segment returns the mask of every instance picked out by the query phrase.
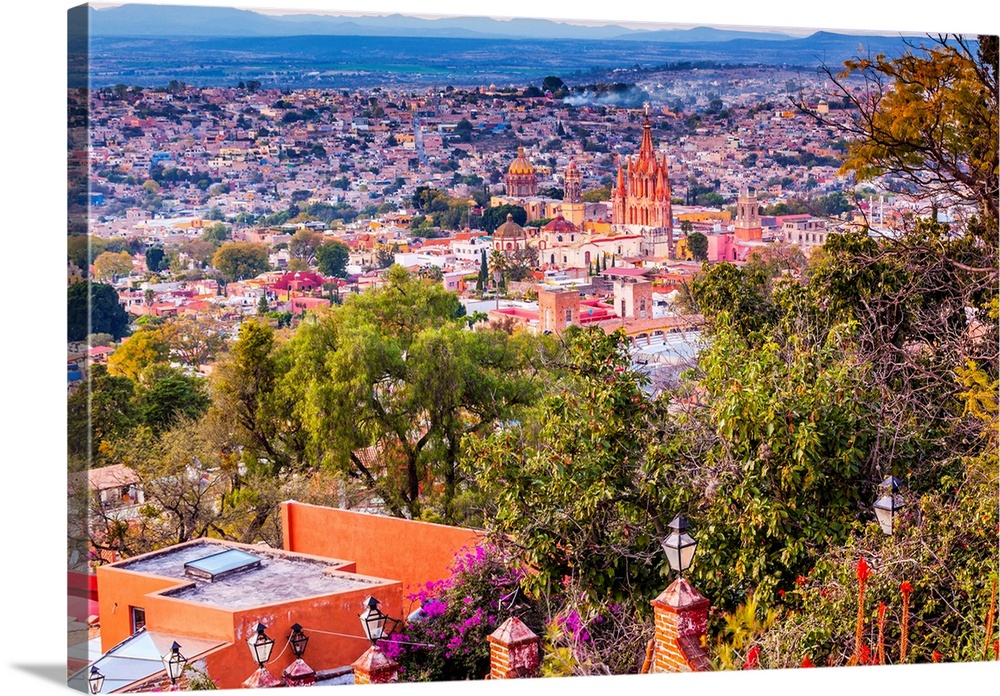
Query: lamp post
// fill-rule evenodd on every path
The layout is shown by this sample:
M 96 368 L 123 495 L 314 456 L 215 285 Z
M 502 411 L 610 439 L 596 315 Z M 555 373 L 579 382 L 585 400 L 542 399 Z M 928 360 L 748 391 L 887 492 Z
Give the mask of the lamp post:
M 161 658 L 165 666 L 167 674 L 171 682 L 171 688 L 175 687 L 177 681 L 182 675 L 184 668 L 188 661 L 180 652 L 180 645 L 174 641 L 169 652 L 165 654 Z
M 96 666 L 92 666 L 90 672 L 88 679 L 88 683 L 90 694 L 95 695 L 101 692 L 105 679 L 104 675 L 100 672 Z
M 291 626 L 292 632 L 289 638 L 289 640 L 293 652 L 296 657 L 301 659 L 308 643 L 309 637 L 302 632 L 302 628 L 300 624 L 296 623 Z
M 677 572 L 679 577 L 690 567 L 698 543 L 685 531 L 691 527 L 683 515 L 678 515 L 667 525 L 673 530 L 671 534 L 661 542 L 671 568 Z
M 891 475 L 879 485 L 883 495 L 874 503 L 874 509 L 879 526 L 886 535 L 892 535 L 898 511 L 905 507 L 905 503 L 898 493 L 900 489 L 900 481 Z
M 253 658 L 258 664 L 261 669 L 265 664 L 269 659 L 273 648 L 274 642 L 265 632 L 266 628 L 262 623 L 258 622 L 254 634 L 248 638 L 247 643 Z

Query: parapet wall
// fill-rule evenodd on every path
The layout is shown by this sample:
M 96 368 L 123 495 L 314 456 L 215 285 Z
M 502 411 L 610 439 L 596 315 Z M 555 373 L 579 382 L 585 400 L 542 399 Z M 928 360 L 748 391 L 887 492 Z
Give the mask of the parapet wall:
M 447 578 L 456 555 L 473 548 L 484 538 L 481 531 L 288 501 L 282 504 L 283 545 L 285 550 L 356 561 L 356 573 L 402 581 L 404 596 L 419 589 L 427 582 Z

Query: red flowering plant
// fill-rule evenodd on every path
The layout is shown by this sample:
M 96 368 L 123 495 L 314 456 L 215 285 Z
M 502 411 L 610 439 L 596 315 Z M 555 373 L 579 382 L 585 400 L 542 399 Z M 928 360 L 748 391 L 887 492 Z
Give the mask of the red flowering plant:
M 409 596 L 413 607 L 404 626 L 381 645 L 386 655 L 400 664 L 399 677 L 400 681 L 441 681 L 485 678 L 489 671 L 489 644 L 486 638 L 509 616 L 516 615 L 534 631 L 540 633 L 542 622 L 533 602 L 525 596 L 521 588 L 523 573 L 516 562 L 495 546 L 483 545 L 456 558 L 450 578 L 427 584 L 419 591 Z
M 925 492 L 909 505 L 920 508 L 919 522 L 905 522 L 888 538 L 874 522 L 855 526 L 846 547 L 829 549 L 817 562 L 808 582 L 784 586 L 787 593 L 779 605 L 785 610 L 777 623 L 758 639 L 767 667 L 797 667 L 805 653 L 817 664 L 836 666 L 873 661 L 878 664 L 932 663 L 935 649 L 950 661 L 972 661 L 992 657 L 991 615 L 996 622 L 996 604 L 991 606 L 992 586 L 998 565 L 995 457 L 992 473 L 970 462 L 957 496 L 951 488 Z M 880 619 L 879 605 L 886 605 Z

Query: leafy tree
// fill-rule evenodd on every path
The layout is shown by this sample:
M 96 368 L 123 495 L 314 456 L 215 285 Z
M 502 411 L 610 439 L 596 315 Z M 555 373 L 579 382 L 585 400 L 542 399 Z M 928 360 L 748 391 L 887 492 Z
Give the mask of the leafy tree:
M 225 327 L 220 323 L 207 317 L 195 318 L 184 316 L 170 318 L 159 329 L 160 335 L 168 345 L 170 356 L 191 367 L 195 367 L 213 361 L 226 347 Z
M 165 254 L 163 248 L 158 246 L 148 248 L 145 254 L 147 268 L 150 272 L 155 273 L 166 268 L 165 259 Z
M 289 345 L 295 363 L 287 377 L 289 388 L 301 395 L 294 397 L 316 454 L 338 470 L 357 474 L 394 514 L 443 520 L 450 523 L 477 515 L 466 505 L 475 492 L 458 462 L 463 436 L 484 432 L 534 398 L 536 386 L 529 368 L 525 337 L 512 338 L 499 332 L 466 332 L 455 319 L 462 313 L 457 297 L 436 283 L 422 283 L 394 265 L 384 287 L 349 297 L 338 310 L 320 315 L 316 324 L 301 325 Z
M 594 202 L 609 201 L 611 197 L 611 186 L 604 186 L 599 188 L 586 190 L 582 193 L 581 197 L 584 202 Z
M 110 375 L 124 376 L 138 383 L 141 373 L 150 366 L 167 360 L 169 352 L 169 345 L 157 328 L 139 330 L 124 341 L 111 355 L 108 361 L 108 371 Z
M 398 245 L 394 244 L 392 247 L 380 246 L 376 251 L 374 258 L 375 267 L 380 269 L 389 268 L 395 263 L 395 255 L 398 251 Z
M 776 597 L 777 590 L 809 572 L 817 556 L 816 550 L 844 543 L 872 475 L 872 452 L 878 419 L 871 406 L 874 401 L 864 379 L 866 371 L 852 352 L 841 350 L 851 335 L 845 326 L 829 333 L 826 341 L 813 343 L 804 331 L 782 338 L 764 329 L 769 339 L 760 344 L 724 312 L 718 315 L 711 344 L 699 357 L 698 388 L 705 390 L 705 409 L 691 409 L 689 418 L 678 418 L 678 425 L 689 437 L 686 442 L 666 443 L 664 452 L 678 458 L 658 472 L 667 487 L 670 480 L 683 481 L 673 497 L 697 526 L 702 552 L 690 575 L 699 587 L 709 592 L 720 606 L 735 607 L 750 591 L 768 606 Z
M 323 239 L 322 235 L 307 229 L 301 229 L 294 234 L 289 242 L 289 252 L 292 258 L 301 260 L 306 264 L 311 263 L 316 256 L 317 248 L 323 243 Z
M 770 295 L 770 277 L 761 269 L 739 268 L 727 262 L 710 266 L 697 275 L 691 283 L 692 294 L 700 311 L 710 323 L 722 312 L 727 312 L 730 322 L 740 330 L 748 334 L 760 331 L 774 323 L 777 317 Z
M 109 333 L 117 340 L 127 334 L 129 321 L 127 314 L 119 302 L 117 293 L 113 287 L 105 284 L 84 281 L 70 285 L 67 292 L 68 341 L 81 341 L 90 333 Z
M 297 420 L 291 417 L 291 405 L 278 387 L 279 370 L 288 369 L 276 352 L 274 331 L 264 323 L 248 319 L 241 324 L 238 338 L 213 373 L 210 388 L 212 396 L 212 417 L 231 423 L 232 438 L 258 466 L 272 476 L 302 465 L 302 446 L 297 437 L 301 428 Z
M 316 250 L 316 259 L 318 268 L 325 276 L 341 278 L 346 277 L 346 268 L 349 261 L 349 247 L 342 242 L 334 240 L 320 245 Z
M 256 277 L 259 274 L 269 270 L 268 255 L 266 250 L 263 246 L 247 242 L 233 242 L 222 245 L 215 253 L 212 259 L 213 266 L 219 271 L 226 280 L 233 281 Z
M 524 249 L 520 249 L 504 252 L 506 259 L 505 272 L 511 281 L 517 282 L 522 281 L 530 277 L 531 273 L 538 265 L 538 250 L 534 247 L 525 247 Z
M 200 238 L 203 241 L 208 242 L 217 247 L 231 238 L 231 228 L 223 223 L 219 222 L 207 228 Z
M 107 251 L 97 256 L 93 263 L 95 276 L 98 280 L 108 280 L 114 277 L 127 275 L 131 273 L 133 268 L 133 261 L 131 256 L 126 250 L 118 253 Z
M 566 331 L 566 351 L 558 382 L 526 417 L 470 439 L 465 460 L 475 470 L 481 487 L 492 492 L 491 530 L 523 551 L 523 561 L 534 570 L 525 580 L 531 592 L 560 586 L 566 577 L 592 599 L 654 596 L 662 583 L 661 572 L 665 561 L 656 536 L 663 536 L 672 511 L 647 479 L 653 464 L 647 457 L 663 427 L 664 408 L 644 393 L 645 377 L 631 369 L 627 340 L 621 332 L 609 335 L 597 327 Z
M 807 270 L 807 259 L 804 253 L 797 246 L 772 244 L 765 247 L 755 249 L 748 254 L 746 267 L 752 270 L 760 269 L 769 277 L 778 277 L 786 273 L 799 277 Z M 820 259 L 823 252 L 817 252 L 815 258 Z
M 519 225 L 523 226 L 527 220 L 527 213 L 523 207 L 514 205 L 502 205 L 489 208 L 484 212 L 479 226 L 485 231 L 491 233 L 497 229 L 502 224 L 506 222 L 508 214 L 512 215 L 513 221 Z
M 197 239 L 182 242 L 179 247 L 179 253 L 187 257 L 195 266 L 204 268 L 211 263 L 212 257 L 217 249 L 217 245 L 205 239 Z
M 836 75 L 828 72 L 841 93 L 848 98 L 857 115 L 845 129 L 851 136 L 844 169 L 855 172 L 862 180 L 888 173 L 912 183 L 928 196 L 945 195 L 952 200 L 973 203 L 987 218 L 998 219 L 998 134 L 997 37 L 979 36 L 978 47 L 964 36 L 952 35 L 930 40 L 895 58 L 882 55 L 846 61 L 844 70 Z M 847 79 L 863 79 L 865 90 L 848 89 Z M 875 95 L 870 100 L 862 94 Z
M 127 435 L 136 426 L 137 418 L 133 401 L 136 389 L 135 383 L 127 377 L 110 375 L 104 365 L 93 365 L 87 382 L 68 398 L 68 446 L 70 454 L 91 461 L 112 443 Z
M 67 253 L 69 259 L 86 274 L 95 258 L 106 250 L 106 240 L 88 235 L 82 234 L 80 235 L 70 235 L 67 240 Z
M 542 90 L 549 92 L 555 93 L 561 90 L 565 89 L 565 84 L 560 77 L 552 76 L 546 76 L 542 82 Z
M 688 248 L 695 261 L 706 261 L 708 253 L 708 239 L 703 233 L 697 232 L 693 232 L 688 235 Z
M 156 435 L 179 423 L 183 419 L 196 420 L 207 411 L 210 401 L 201 378 L 191 377 L 174 368 L 164 365 L 160 365 L 144 374 L 143 382 L 148 382 L 148 386 L 137 395 L 136 408 L 139 422 L 149 428 Z

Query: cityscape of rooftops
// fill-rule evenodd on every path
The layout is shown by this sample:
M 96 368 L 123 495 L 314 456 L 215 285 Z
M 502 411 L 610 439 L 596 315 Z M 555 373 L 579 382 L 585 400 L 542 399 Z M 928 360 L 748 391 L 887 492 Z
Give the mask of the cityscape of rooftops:
M 69 10 L 68 380 L 70 683 L 91 693 L 899 664 L 998 660 L 998 286 L 997 37 L 498 18 L 95 4 Z

